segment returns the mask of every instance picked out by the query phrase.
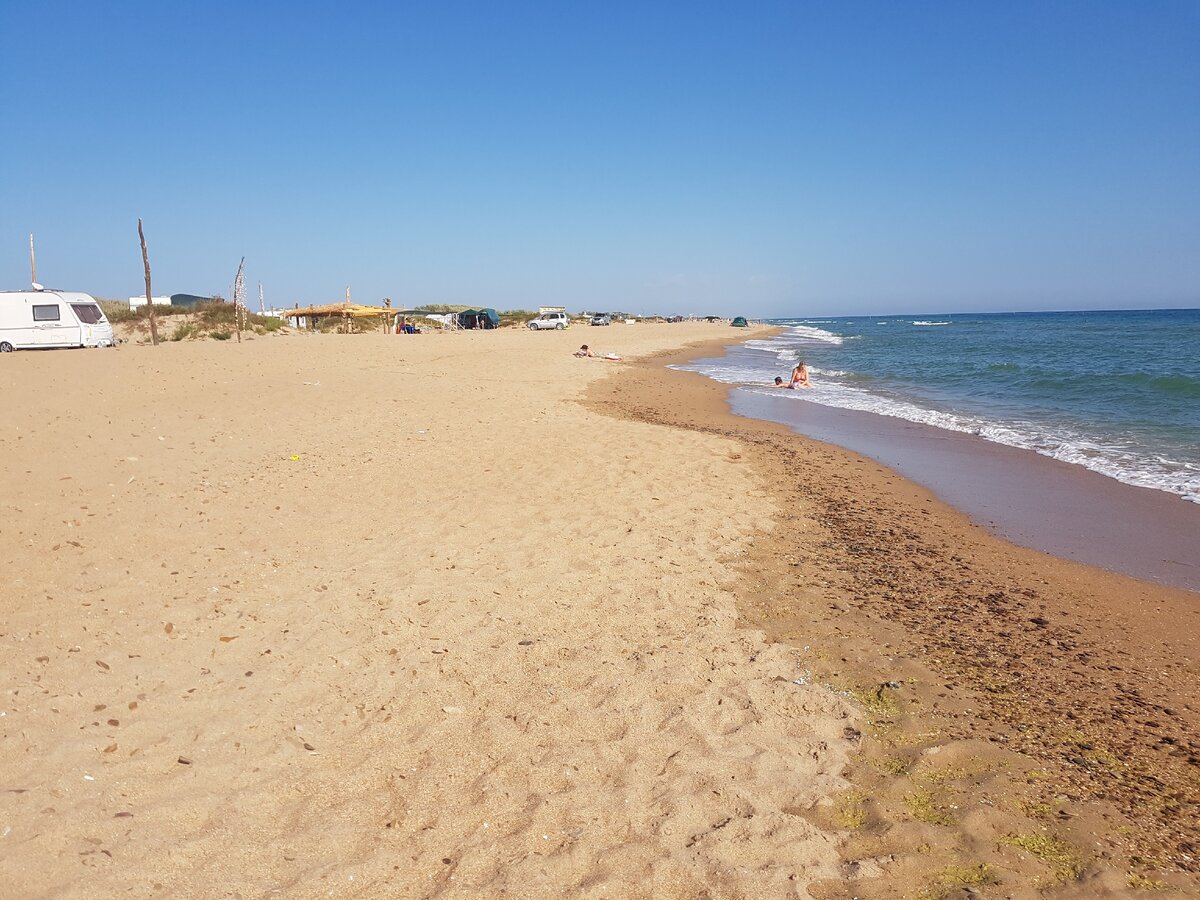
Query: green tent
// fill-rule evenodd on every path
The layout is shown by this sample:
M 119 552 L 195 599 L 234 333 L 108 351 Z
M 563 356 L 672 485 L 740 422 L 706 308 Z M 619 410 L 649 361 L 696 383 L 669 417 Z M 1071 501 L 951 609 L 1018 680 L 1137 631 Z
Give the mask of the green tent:
M 495 309 L 487 308 L 477 310 L 473 309 L 461 311 L 457 314 L 460 327 L 467 328 L 474 328 L 489 329 L 498 327 L 500 323 L 500 318 Z
M 733 319 L 731 323 L 732 327 L 748 327 L 748 323 L 745 317 L 739 316 Z

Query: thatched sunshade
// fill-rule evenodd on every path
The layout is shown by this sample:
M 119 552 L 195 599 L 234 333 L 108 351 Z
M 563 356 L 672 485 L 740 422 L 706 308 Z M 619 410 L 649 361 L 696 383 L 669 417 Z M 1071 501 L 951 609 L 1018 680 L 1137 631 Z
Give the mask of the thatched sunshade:
M 341 303 L 290 309 L 283 311 L 283 315 L 288 318 L 307 317 L 318 318 L 331 316 L 350 317 L 386 316 L 394 315 L 399 310 L 383 307 Z

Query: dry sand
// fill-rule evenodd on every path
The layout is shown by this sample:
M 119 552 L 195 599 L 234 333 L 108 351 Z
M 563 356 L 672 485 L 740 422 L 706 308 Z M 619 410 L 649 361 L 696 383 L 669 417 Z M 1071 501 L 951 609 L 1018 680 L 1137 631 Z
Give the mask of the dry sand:
M 1195 597 L 1053 559 L 1000 541 L 881 466 L 769 424 L 730 417 L 721 387 L 649 357 L 694 342 L 743 338 L 718 325 L 672 325 L 445 335 L 294 335 L 266 340 L 20 354 L 1 359 L 3 476 L 0 545 L 7 585 L 0 603 L 0 897 L 526 896 L 929 897 L 1142 896 L 1146 886 L 1196 891 L 1197 619 Z M 626 355 L 623 364 L 570 356 L 581 342 Z
M 737 626 L 734 578 L 757 533 L 771 529 L 775 504 L 733 438 L 605 417 L 579 403 L 588 384 L 625 365 L 570 356 L 581 341 L 631 356 L 729 333 L 717 326 L 685 324 L 531 333 L 523 331 L 420 336 L 338 335 L 12 355 L 3 359 L 1 558 L 5 575 L 0 632 L 0 894 L 8 897 L 207 896 L 698 896 L 788 895 L 842 871 L 837 830 L 817 828 L 804 813 L 845 786 L 841 776 L 856 734 L 849 704 L 826 689 L 792 682 L 807 667 L 801 651 Z

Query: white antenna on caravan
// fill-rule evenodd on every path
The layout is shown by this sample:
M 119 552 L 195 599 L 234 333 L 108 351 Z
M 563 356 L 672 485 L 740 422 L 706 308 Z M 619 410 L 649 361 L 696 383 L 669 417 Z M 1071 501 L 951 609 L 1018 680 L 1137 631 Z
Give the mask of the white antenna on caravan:
M 30 250 L 31 272 L 31 283 L 33 290 L 38 291 L 44 290 L 43 286 L 37 282 L 36 275 L 35 250 L 34 245 L 34 235 L 30 232 Z

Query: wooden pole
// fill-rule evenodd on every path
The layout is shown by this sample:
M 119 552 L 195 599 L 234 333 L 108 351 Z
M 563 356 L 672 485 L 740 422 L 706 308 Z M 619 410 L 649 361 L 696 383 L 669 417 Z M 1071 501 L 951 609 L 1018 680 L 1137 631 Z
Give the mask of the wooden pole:
M 240 344 L 242 340 L 242 309 L 244 305 L 244 256 L 240 262 L 234 284 L 234 304 L 235 326 L 237 337 L 237 342 Z
M 144 265 L 147 304 L 149 308 L 150 325 L 152 345 L 156 345 L 159 343 L 155 313 L 151 289 L 151 272 L 148 257 L 146 241 L 144 235 L 142 220 L 138 218 L 138 229 Z

